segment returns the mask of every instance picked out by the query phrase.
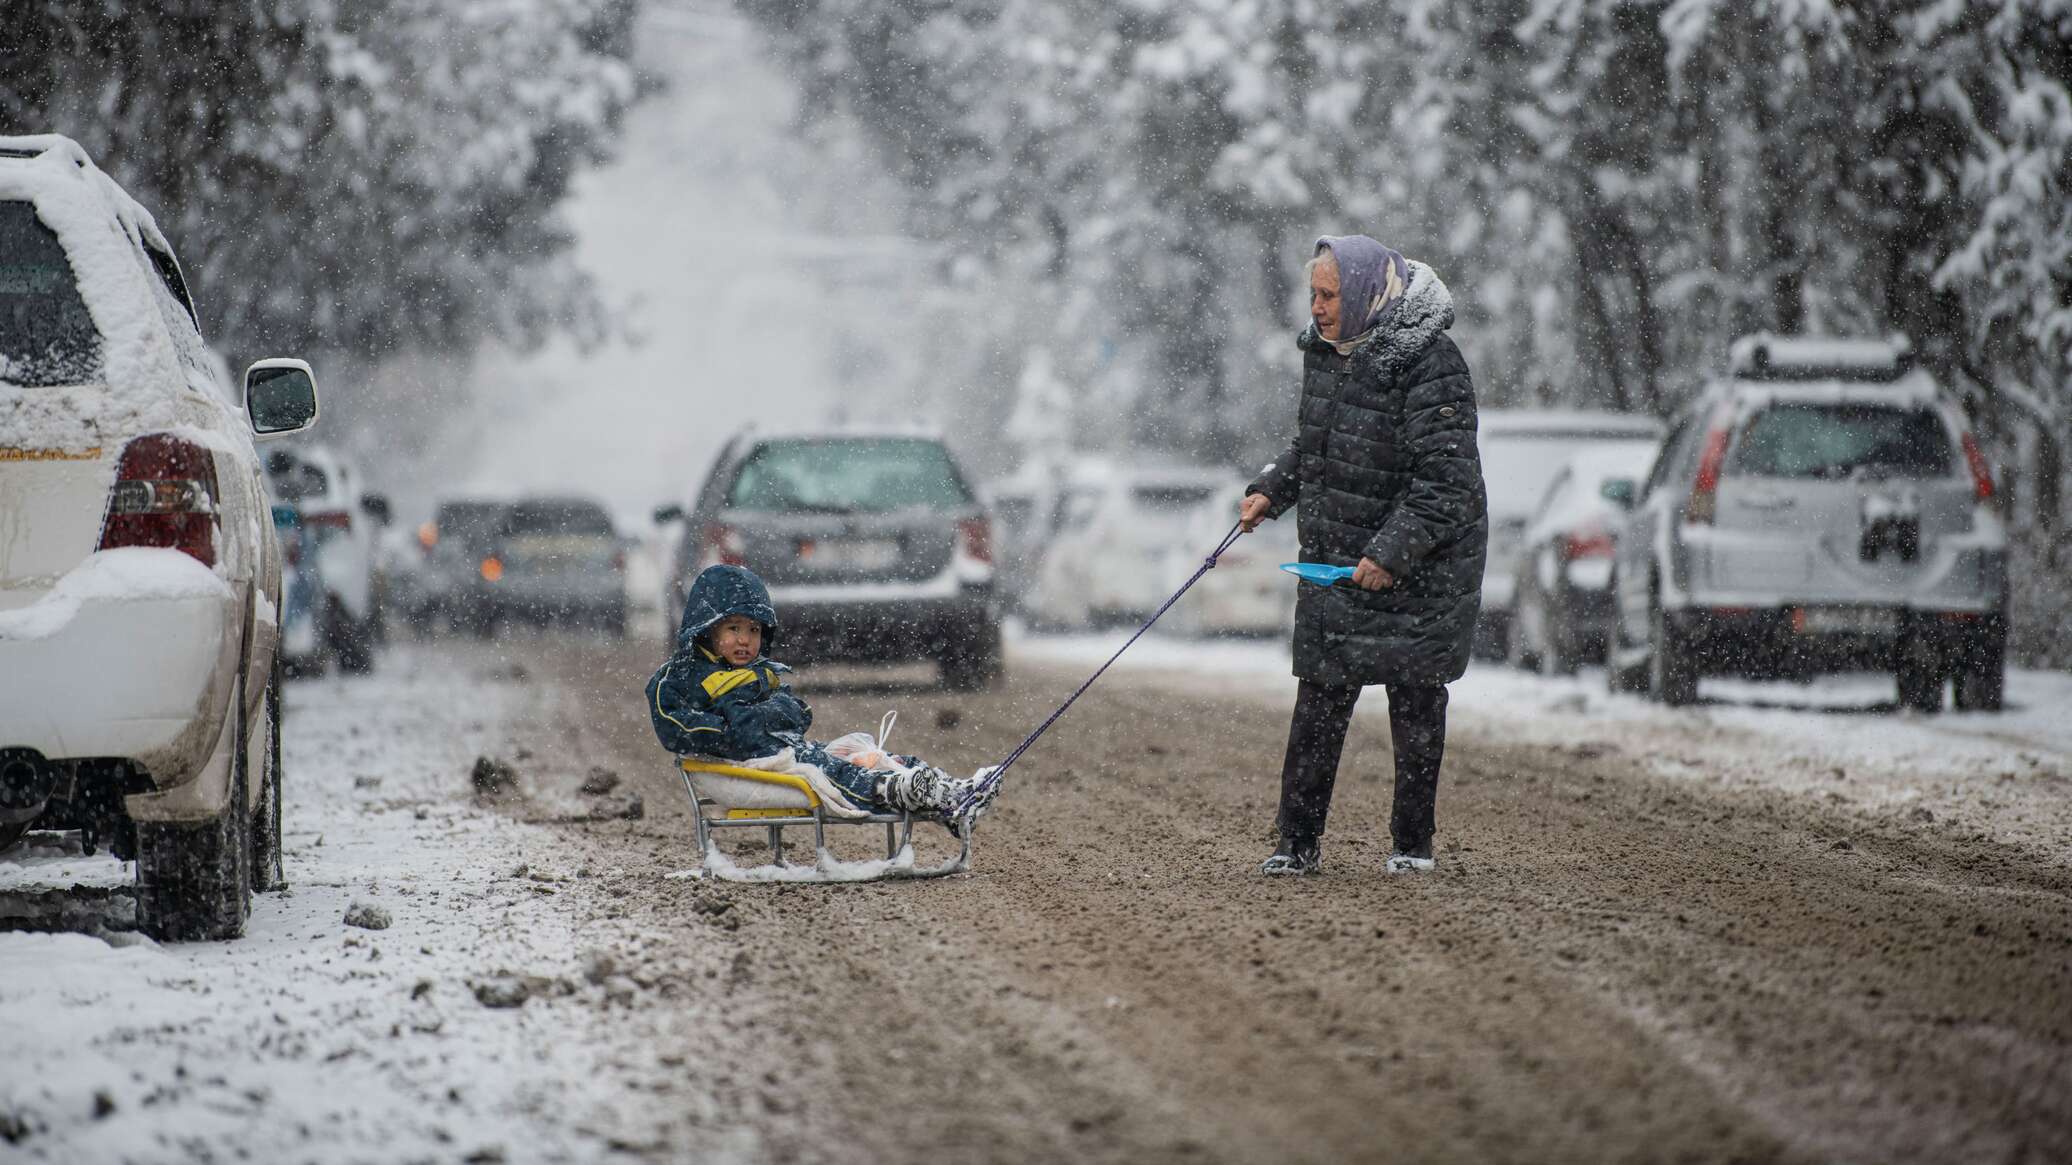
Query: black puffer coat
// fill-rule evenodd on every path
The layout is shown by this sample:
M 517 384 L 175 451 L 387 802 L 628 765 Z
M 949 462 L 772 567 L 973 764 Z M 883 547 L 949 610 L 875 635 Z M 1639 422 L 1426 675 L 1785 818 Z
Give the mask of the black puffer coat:
M 1292 669 L 1299 678 L 1334 685 L 1434 685 L 1458 679 L 1465 671 L 1479 604 L 1487 538 L 1486 498 L 1476 442 L 1476 408 L 1471 378 L 1461 352 L 1444 332 L 1454 321 L 1453 297 L 1428 266 L 1412 262 L 1409 290 L 1379 333 L 1343 357 L 1311 327 L 1297 340 L 1304 353 L 1304 376 L 1296 435 L 1287 449 L 1249 488 L 1270 498 L 1270 518 L 1296 506 L 1303 560 L 1347 566 L 1369 557 L 1395 577 L 1392 588 L 1370 593 L 1346 581 L 1327 588 L 1300 583 Z

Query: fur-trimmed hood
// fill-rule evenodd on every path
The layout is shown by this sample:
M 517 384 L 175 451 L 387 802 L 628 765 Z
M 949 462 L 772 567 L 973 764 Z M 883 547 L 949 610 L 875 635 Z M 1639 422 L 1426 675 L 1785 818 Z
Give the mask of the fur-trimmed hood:
M 1390 382 L 1456 321 L 1453 297 L 1446 285 L 1428 265 L 1411 259 L 1408 263 L 1411 280 L 1400 305 L 1347 357 L 1356 368 L 1370 368 L 1384 384 Z M 1306 352 L 1319 346 L 1329 350 L 1333 345 L 1319 335 L 1313 321 L 1298 335 L 1297 346 Z

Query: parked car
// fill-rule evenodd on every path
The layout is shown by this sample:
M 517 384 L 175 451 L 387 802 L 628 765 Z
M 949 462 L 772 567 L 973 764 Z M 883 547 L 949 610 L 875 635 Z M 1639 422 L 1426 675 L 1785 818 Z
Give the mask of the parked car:
M 376 646 L 383 640 L 376 571 L 379 535 L 391 517 L 386 496 L 364 491 L 357 468 L 334 450 L 317 446 L 298 449 L 276 448 L 265 457 L 268 489 L 276 501 L 296 507 L 306 563 L 304 574 L 322 585 L 312 612 L 316 642 L 312 655 L 294 659 L 299 669 L 319 672 L 334 661 L 342 672 L 364 674 L 373 670 Z
M 1927 371 L 1914 367 L 1904 341 L 1840 341 L 1756 335 L 1733 344 L 1729 371 L 1677 417 L 1665 448 L 1644 485 L 1615 562 L 1617 617 L 1611 661 L 1613 684 L 1643 688 L 1667 704 L 1691 703 L 1701 677 L 1716 674 L 1802 678 L 1831 671 L 1870 668 L 1894 672 L 1902 707 L 1938 711 L 1952 679 L 1959 709 L 1997 709 L 2002 704 L 2007 604 L 2007 534 L 1995 507 L 1995 484 L 1963 411 Z
M 482 613 L 491 627 L 503 622 L 520 622 L 541 627 L 559 623 L 594 627 L 614 636 L 624 636 L 626 621 L 626 549 L 604 507 L 592 500 L 567 497 L 526 498 L 508 507 L 480 570 Z
M 136 864 L 138 921 L 162 939 L 229 938 L 242 933 L 252 892 L 279 879 L 281 801 L 277 653 L 281 563 L 252 439 L 300 431 L 316 420 L 316 383 L 307 363 L 262 359 L 246 371 L 241 395 L 202 339 L 189 289 L 171 249 L 150 215 L 65 137 L 0 137 L 0 532 L 0 789 L 0 849 L 31 828 L 78 829 L 88 853 L 103 844 Z
M 479 499 L 450 499 L 439 504 L 430 523 L 420 530 L 420 541 L 426 547 L 417 603 L 411 614 L 411 624 L 421 634 L 445 627 L 485 636 L 493 629 L 493 608 L 486 593 L 491 584 L 485 575 L 501 571 L 501 564 L 490 568 L 497 537 L 511 504 L 506 501 Z
M 322 613 L 326 605 L 327 590 L 320 576 L 320 559 L 313 552 L 313 536 L 294 505 L 277 501 L 271 508 L 281 554 L 281 600 L 279 618 L 280 635 L 278 656 L 283 674 L 288 678 L 321 672 L 323 664 Z
M 1514 613 L 1508 627 L 1507 659 L 1515 666 L 1537 668 L 1546 674 L 1572 674 L 1581 661 L 1602 659 L 1611 623 L 1611 579 L 1615 546 L 1627 512 L 1613 497 L 1633 497 L 1657 451 L 1635 443 L 1618 443 L 1580 452 L 1558 471 L 1524 533 L 1513 582 Z
M 1183 634 L 1271 636 L 1292 634 L 1298 582 L 1278 566 L 1301 558 L 1296 523 L 1292 513 L 1279 520 L 1265 522 L 1236 541 L 1169 612 L 1161 625 Z M 1243 485 L 1229 485 L 1193 510 L 1178 544 L 1171 549 L 1160 577 L 1167 582 L 1167 593 L 1186 579 L 1234 524 L 1243 493 Z
M 1577 453 L 1600 446 L 1619 446 L 1650 451 L 1659 444 L 1664 426 L 1652 417 L 1607 412 L 1491 410 L 1479 414 L 1478 441 L 1488 500 L 1489 537 L 1476 642 L 1479 654 L 1498 655 L 1508 640 L 1508 626 L 1513 612 L 1515 578 L 1527 526 L 1557 472 Z
M 778 434 L 744 433 L 726 445 L 688 516 L 689 526 L 671 575 L 667 608 L 672 637 L 692 578 L 714 563 L 745 564 L 768 583 L 782 623 L 777 650 L 784 659 L 934 660 L 947 687 L 968 689 L 991 685 L 1001 673 L 1000 606 L 995 586 L 992 524 L 943 439 L 920 431 L 849 431 Z M 657 521 L 684 519 L 681 508 L 666 505 L 656 512 Z
M 1213 467 L 1153 463 L 1114 464 L 1098 475 L 1073 479 L 1061 505 L 1061 516 L 1024 605 L 1031 619 L 1050 626 L 1078 627 L 1136 621 L 1148 616 L 1182 580 L 1167 577 L 1172 554 L 1188 550 L 1188 523 L 1194 511 L 1225 491 L 1234 474 Z M 1213 538 L 1198 551 L 1204 556 L 1214 543 Z

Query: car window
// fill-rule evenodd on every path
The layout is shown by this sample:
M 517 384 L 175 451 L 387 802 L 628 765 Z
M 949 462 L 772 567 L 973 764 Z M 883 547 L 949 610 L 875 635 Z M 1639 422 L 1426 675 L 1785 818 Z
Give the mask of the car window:
M 86 384 L 102 376 L 102 341 L 80 293 L 73 268 L 55 232 L 39 220 L 28 201 L 0 201 L 0 382 L 26 387 Z
M 1726 464 L 1730 474 L 1778 478 L 1839 480 L 1862 474 L 1878 477 L 1930 478 L 1949 475 L 1955 466 L 1950 437 L 1934 410 L 1858 403 L 1786 403 L 1768 406 L 1749 421 Z
M 501 525 L 508 507 L 500 503 L 447 503 L 440 506 L 436 513 L 434 522 L 440 543 L 461 548 L 479 546 L 490 540 Z
M 1649 471 L 1640 495 L 1641 501 L 1650 496 L 1671 474 L 1682 458 L 1696 430 L 1696 413 L 1689 413 L 1673 427 L 1670 433 L 1665 439 Z
M 276 451 L 267 456 L 266 469 L 274 495 L 283 502 L 301 502 L 322 497 L 329 490 L 329 478 L 323 470 L 284 451 Z
M 502 526 L 503 533 L 508 536 L 555 535 L 590 535 L 613 536 L 614 530 L 606 511 L 592 502 L 568 501 L 564 502 L 535 502 L 519 503 L 511 508 Z
M 972 505 L 972 496 L 945 448 L 937 441 L 918 438 L 824 438 L 766 442 L 755 450 L 742 466 L 728 494 L 728 506 L 778 512 L 885 512 L 913 507 L 955 509 Z

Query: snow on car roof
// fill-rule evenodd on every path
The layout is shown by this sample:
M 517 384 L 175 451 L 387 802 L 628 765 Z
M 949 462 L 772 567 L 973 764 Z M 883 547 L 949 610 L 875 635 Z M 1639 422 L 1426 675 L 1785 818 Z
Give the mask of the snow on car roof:
M 171 252 L 150 214 L 99 169 L 76 143 L 60 135 L 0 136 L 0 200 L 31 202 L 39 219 L 56 234 L 72 268 L 79 291 L 103 343 L 101 385 L 24 388 L 0 381 L 0 444 L 22 447 L 86 450 L 143 431 L 171 427 L 181 421 L 177 389 L 188 382 L 145 279 L 149 277 L 131 247 L 134 238 Z
M 1637 477 L 1649 469 L 1657 452 L 1657 447 L 1632 443 L 1618 443 L 1591 447 L 1575 454 L 1568 462 L 1571 472 L 1578 477 L 1600 481 L 1622 477 Z
M 1910 366 L 1913 348 L 1907 337 L 1863 338 L 1809 336 L 1780 336 L 1769 333 L 1756 333 L 1736 339 L 1729 348 L 1729 367 L 1734 376 L 1751 379 L 1778 380 L 1847 378 L 1890 381 L 1899 378 Z
M 1656 418 L 1640 414 L 1581 410 L 1527 410 L 1494 409 L 1481 411 L 1478 418 L 1478 431 L 1482 436 L 1523 434 L 1584 436 L 1593 435 L 1659 437 L 1663 431 L 1663 424 Z

